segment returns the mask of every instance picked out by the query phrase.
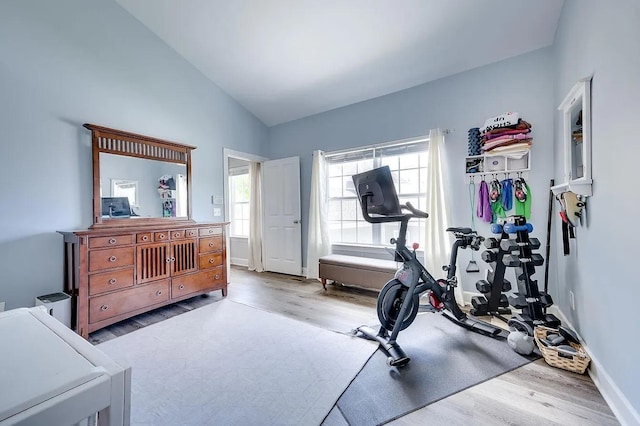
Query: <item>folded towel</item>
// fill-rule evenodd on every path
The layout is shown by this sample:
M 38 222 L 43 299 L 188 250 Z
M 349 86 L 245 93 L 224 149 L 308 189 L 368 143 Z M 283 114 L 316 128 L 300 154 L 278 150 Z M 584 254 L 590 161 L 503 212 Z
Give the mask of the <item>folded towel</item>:
M 484 126 L 479 131 L 484 132 L 494 129 L 508 126 L 517 125 L 519 118 L 519 113 L 515 112 L 506 112 L 495 117 L 490 118 L 486 120 Z
M 521 140 L 517 139 L 507 139 L 505 140 L 496 140 L 496 142 L 493 141 L 489 143 L 482 146 L 482 152 L 491 151 L 498 147 L 502 147 L 517 144 L 522 141 L 528 142 L 530 146 L 532 141 L 531 139 L 525 139 Z
M 522 119 L 520 119 L 517 124 L 509 126 L 502 127 L 500 128 L 495 128 L 481 133 L 486 134 L 494 134 L 499 133 L 505 130 L 523 130 L 532 128 L 531 124 L 526 121 Z
M 529 129 L 495 129 L 498 131 L 495 133 L 486 133 L 484 137 L 486 141 L 487 140 L 495 139 L 506 135 L 523 134 L 529 133 L 532 131 Z

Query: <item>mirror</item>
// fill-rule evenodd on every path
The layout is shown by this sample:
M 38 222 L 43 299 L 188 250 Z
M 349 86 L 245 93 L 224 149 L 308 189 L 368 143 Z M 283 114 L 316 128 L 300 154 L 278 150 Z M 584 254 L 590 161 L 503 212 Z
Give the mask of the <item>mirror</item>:
M 116 155 L 102 152 L 100 156 L 100 178 L 101 198 L 110 197 L 128 197 L 131 208 L 131 217 L 150 218 L 175 217 L 187 218 L 186 203 L 187 188 L 186 165 L 139 158 Z
M 557 193 L 569 190 L 579 195 L 592 196 L 591 159 L 591 125 L 590 92 L 591 76 L 577 82 L 558 108 L 562 112 L 564 155 L 564 182 L 552 189 Z
M 136 226 L 148 224 L 156 225 L 173 221 L 191 221 L 190 151 L 195 148 L 189 146 L 89 124 L 83 125 L 92 131 L 94 184 L 94 227 Z

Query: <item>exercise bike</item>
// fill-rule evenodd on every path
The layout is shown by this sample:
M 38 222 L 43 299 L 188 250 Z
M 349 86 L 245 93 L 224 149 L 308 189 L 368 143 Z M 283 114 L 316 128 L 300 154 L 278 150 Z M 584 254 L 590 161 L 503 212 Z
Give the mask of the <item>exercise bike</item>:
M 416 257 L 415 248 L 411 251 L 406 245 L 406 233 L 409 220 L 415 218 L 427 218 L 428 214 L 415 208 L 408 202 L 404 205 L 400 205 L 389 168 L 385 166 L 352 177 L 359 200 L 363 216 L 368 223 L 400 222 L 400 230 L 397 238 L 392 238 L 390 242 L 395 245 L 394 256 L 396 262 L 402 262 L 403 266 L 396 272 L 395 277 L 382 288 L 377 299 L 377 312 L 381 325 L 379 332 L 367 326 L 362 326 L 354 330 L 355 334 L 361 333 L 364 337 L 378 341 L 388 356 L 387 365 L 400 367 L 405 365 L 411 360 L 396 341 L 399 333 L 411 325 L 416 317 L 420 307 L 419 302 L 421 294 L 427 292 L 432 310 L 441 312 L 446 318 L 463 327 L 490 336 L 497 336 L 503 329 L 480 320 L 470 317 L 461 310 L 455 299 L 454 290 L 457 285 L 456 272 L 456 264 L 458 248 L 477 250 L 484 239 L 469 228 L 448 228 L 447 231 L 453 233 L 456 239 L 453 245 L 449 265 L 443 266 L 443 270 L 447 272 L 447 279 L 435 279 Z

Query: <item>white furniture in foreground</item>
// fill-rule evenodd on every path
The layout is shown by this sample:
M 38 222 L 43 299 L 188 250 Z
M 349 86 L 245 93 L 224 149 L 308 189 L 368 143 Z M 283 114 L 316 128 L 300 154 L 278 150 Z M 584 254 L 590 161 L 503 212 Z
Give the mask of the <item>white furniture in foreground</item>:
M 0 314 L 0 426 L 15 425 L 43 426 L 85 424 L 114 425 L 129 425 L 130 415 L 131 367 L 121 367 L 102 352 L 47 313 L 43 307 L 12 309 Z

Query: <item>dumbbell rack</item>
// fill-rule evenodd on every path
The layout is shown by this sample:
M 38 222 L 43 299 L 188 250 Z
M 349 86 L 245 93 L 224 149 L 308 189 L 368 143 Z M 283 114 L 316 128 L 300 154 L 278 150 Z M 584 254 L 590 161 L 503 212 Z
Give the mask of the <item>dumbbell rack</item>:
M 491 266 L 486 280 L 479 280 L 476 284 L 476 289 L 483 295 L 471 297 L 472 306 L 470 313 L 475 316 L 480 316 L 491 315 L 499 318 L 506 322 L 507 320 L 501 316 L 511 314 L 507 297 L 504 293 L 511 291 L 511 283 L 504 278 L 506 267 L 502 260 L 505 255 L 509 253 L 501 248 L 500 241 L 505 238 L 509 239 L 507 234 L 503 232 L 499 240 L 493 237 L 491 237 L 485 240 L 485 246 L 488 250 L 484 251 L 481 255 L 482 259 Z
M 541 255 L 532 252 L 540 247 L 540 241 L 536 238 L 530 238 L 529 233 L 533 231 L 533 226 L 522 216 L 512 216 L 503 220 L 503 224 L 494 224 L 491 231 L 502 236 L 499 241 L 493 238 L 487 240 L 486 245 L 491 248 L 491 254 L 483 254 L 483 260 L 490 260 L 494 270 L 493 275 L 489 274 L 488 279 L 479 281 L 476 285 L 478 290 L 486 289 L 486 284 L 490 284 L 486 309 L 490 315 L 500 314 L 496 307 L 506 313 L 506 307 L 495 304 L 496 297 L 500 297 L 504 306 L 504 299 L 508 299 L 508 305 L 521 311 L 521 313 L 514 315 L 513 319 L 526 323 L 533 327 L 539 325 L 550 327 L 558 327 L 561 321 L 553 315 L 544 313 L 544 309 L 552 305 L 553 301 L 550 295 L 538 289 L 537 280 L 531 279 L 535 272 L 535 267 L 543 265 L 544 259 Z M 515 267 L 518 291 L 508 296 L 503 294 L 496 296 L 498 288 L 507 293 L 511 288 L 510 284 L 505 286 L 504 274 L 506 267 Z M 509 237 L 515 233 L 515 240 Z M 495 282 L 504 284 L 496 286 Z

